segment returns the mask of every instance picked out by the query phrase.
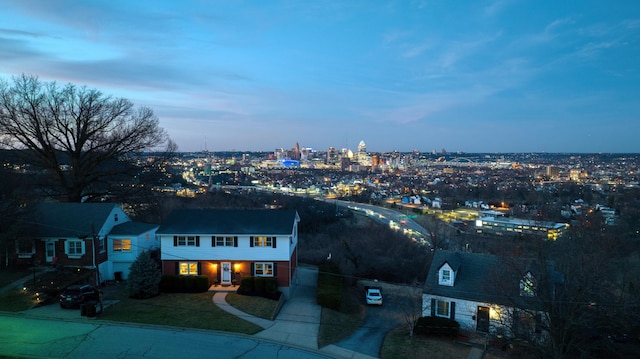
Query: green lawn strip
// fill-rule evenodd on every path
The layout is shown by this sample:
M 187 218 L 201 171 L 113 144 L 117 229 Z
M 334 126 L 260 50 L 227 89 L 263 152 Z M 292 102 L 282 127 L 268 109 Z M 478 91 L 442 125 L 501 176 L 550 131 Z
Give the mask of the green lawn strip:
M 337 311 L 326 308 L 322 308 L 320 322 L 318 338 L 318 346 L 321 348 L 327 345 L 338 342 L 348 337 L 358 329 L 363 323 L 366 312 L 364 307 L 357 298 L 358 292 L 356 288 L 348 288 L 344 290 L 341 310 Z
M 119 296 L 120 302 L 107 309 L 99 318 L 105 320 L 163 325 L 180 327 L 234 332 L 252 335 L 260 331 L 261 327 L 232 315 L 217 307 L 212 301 L 212 293 L 176 293 L 162 294 L 156 297 L 148 299 L 132 299 L 125 296 Z
M 442 359 L 466 359 L 470 350 L 470 347 L 462 344 L 456 343 L 451 339 L 434 337 L 416 336 L 410 337 L 408 330 L 404 327 L 400 327 L 390 332 L 386 336 L 381 349 L 381 359 L 402 358 L 419 358 Z
M 0 295 L 0 310 L 3 311 L 14 312 L 18 312 L 26 310 L 33 306 L 36 303 L 33 298 L 33 294 L 19 290 L 12 290 L 8 292 Z
M 260 318 L 271 320 L 278 304 L 278 301 L 256 296 L 248 296 L 235 293 L 228 293 L 226 296 L 226 301 L 232 306 L 244 312 Z
M 0 270 L 0 287 L 10 284 L 12 282 L 33 274 L 32 270 L 24 269 L 15 269 L 9 268 Z

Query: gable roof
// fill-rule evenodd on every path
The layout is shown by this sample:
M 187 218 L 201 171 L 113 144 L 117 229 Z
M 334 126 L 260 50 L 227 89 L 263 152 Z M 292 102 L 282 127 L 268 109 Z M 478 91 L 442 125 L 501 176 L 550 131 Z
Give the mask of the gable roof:
M 156 232 L 161 235 L 197 234 L 242 235 L 288 235 L 292 233 L 294 222 L 299 221 L 299 217 L 296 210 L 264 210 L 258 209 L 240 210 L 218 209 L 181 209 L 171 213 Z
M 535 277 L 540 274 L 540 266 L 537 261 L 518 258 L 512 259 L 502 258 L 494 255 L 451 251 L 447 250 L 436 250 L 430 267 L 423 292 L 427 294 L 472 301 L 511 305 L 516 304 L 526 306 L 530 305 L 531 299 L 520 297 L 520 281 L 528 271 Z M 447 262 L 455 271 L 455 281 L 453 286 L 438 285 L 438 270 Z M 553 269 L 553 265 L 548 262 L 546 270 L 549 274 L 552 285 L 560 283 L 562 278 L 561 274 Z
M 65 202 L 63 203 L 43 203 L 36 205 L 28 221 L 29 225 L 24 231 L 26 235 L 41 238 L 45 237 L 76 238 L 98 233 L 115 208 L 119 208 L 117 204 L 111 203 L 87 203 Z

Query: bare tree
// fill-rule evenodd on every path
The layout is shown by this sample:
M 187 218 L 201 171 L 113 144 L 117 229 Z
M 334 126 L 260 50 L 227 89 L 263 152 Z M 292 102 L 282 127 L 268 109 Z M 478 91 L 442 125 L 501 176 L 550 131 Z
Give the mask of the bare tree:
M 55 194 L 64 195 L 71 201 L 80 201 L 85 196 L 97 196 L 107 191 L 98 184 L 117 176 L 129 173 L 130 167 L 122 166 L 125 155 L 166 145 L 174 146 L 163 129 L 159 127 L 159 121 L 150 108 L 143 107 L 137 108 L 127 99 L 108 96 L 97 90 L 70 84 L 60 86 L 54 82 L 42 82 L 36 76 L 23 75 L 12 78 L 12 82 L 0 81 L 0 140 L 3 147 L 18 151 L 29 164 L 44 171 L 53 181 L 48 188 Z

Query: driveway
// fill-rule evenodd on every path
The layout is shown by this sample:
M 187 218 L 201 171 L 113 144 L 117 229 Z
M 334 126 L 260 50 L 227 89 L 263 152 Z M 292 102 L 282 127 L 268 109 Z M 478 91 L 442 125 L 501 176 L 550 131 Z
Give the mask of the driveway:
M 406 324 L 406 317 L 405 313 L 409 306 L 408 298 L 410 297 L 416 300 L 419 292 L 412 288 L 410 289 L 404 286 L 393 285 L 368 281 L 362 281 L 360 285 L 376 285 L 382 287 L 383 297 L 383 306 L 367 306 L 366 316 L 363 325 L 349 337 L 335 344 L 337 346 L 346 349 L 356 351 L 371 357 L 380 357 L 380 350 L 385 337 L 390 331 L 398 327 Z M 364 290 L 362 290 L 362 299 L 364 303 Z

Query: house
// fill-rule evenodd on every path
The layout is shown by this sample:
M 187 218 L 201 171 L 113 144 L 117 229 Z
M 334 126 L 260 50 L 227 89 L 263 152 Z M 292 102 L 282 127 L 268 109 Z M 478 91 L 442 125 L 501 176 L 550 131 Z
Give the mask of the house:
M 139 254 L 145 251 L 153 250 L 159 248 L 159 242 L 156 237 L 156 231 L 160 225 L 129 221 L 114 226 L 109 233 L 108 242 L 109 244 L 107 249 L 109 262 L 111 263 L 111 268 L 108 273 L 114 273 L 114 279 L 128 279 L 129 270 L 131 265 L 136 259 Z
M 110 203 L 40 203 L 20 223 L 19 234 L 15 241 L 15 255 L 11 260 L 16 263 L 23 262 L 31 264 L 45 264 L 84 268 L 97 268 L 96 284 L 114 278 L 114 263 L 110 258 L 111 254 L 118 251 L 131 253 L 131 255 L 115 256 L 116 262 L 115 271 L 128 272 L 128 268 L 135 259 L 138 252 L 142 249 L 157 247 L 154 230 L 157 226 L 134 223 L 118 204 Z M 113 232 L 115 238 L 110 238 Z
M 541 302 L 553 300 L 553 286 L 562 282 L 562 276 L 549 265 L 541 266 L 536 261 L 517 258 L 508 259 L 492 255 L 450 251 L 446 250 L 436 250 L 427 277 L 422 297 L 423 316 L 436 316 L 449 318 L 457 321 L 463 330 L 487 333 L 498 333 L 508 336 L 519 334 L 541 335 L 545 314 L 542 310 Z
M 171 275 L 207 275 L 212 283 L 227 286 L 237 284 L 243 276 L 273 277 L 277 279 L 279 289 L 285 296 L 289 295 L 296 274 L 297 260 L 298 226 L 300 219 L 296 210 L 234 210 L 212 209 L 183 209 L 172 212 L 156 232 L 161 243 L 162 274 Z

